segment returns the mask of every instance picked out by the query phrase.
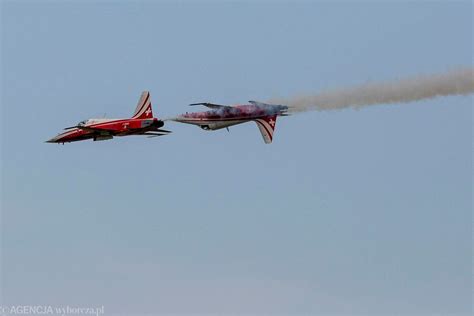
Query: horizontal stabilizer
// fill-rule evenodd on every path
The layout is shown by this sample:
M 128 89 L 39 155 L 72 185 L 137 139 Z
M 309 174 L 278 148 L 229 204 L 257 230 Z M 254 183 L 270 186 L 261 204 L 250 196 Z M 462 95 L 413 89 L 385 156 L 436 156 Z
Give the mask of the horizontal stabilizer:
M 162 129 L 159 129 L 151 131 L 152 132 L 167 133 L 172 133 L 172 131 Z

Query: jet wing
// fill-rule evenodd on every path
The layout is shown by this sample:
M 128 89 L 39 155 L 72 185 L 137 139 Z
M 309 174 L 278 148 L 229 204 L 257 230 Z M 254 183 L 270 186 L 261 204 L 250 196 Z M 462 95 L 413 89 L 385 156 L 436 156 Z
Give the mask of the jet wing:
M 196 103 L 190 104 L 190 106 L 201 105 L 205 106 L 212 109 L 227 108 L 233 108 L 230 106 L 222 105 L 210 103 L 206 103 L 204 102 L 202 103 Z
M 145 132 L 144 134 L 148 134 L 161 133 L 166 133 L 164 134 L 172 133 L 171 131 L 162 129 L 155 129 L 157 130 L 153 130 Z
M 148 131 L 138 135 L 140 135 L 149 136 L 146 138 L 151 138 L 160 136 L 169 135 L 167 134 L 172 132 L 171 131 L 159 129 L 155 131 Z

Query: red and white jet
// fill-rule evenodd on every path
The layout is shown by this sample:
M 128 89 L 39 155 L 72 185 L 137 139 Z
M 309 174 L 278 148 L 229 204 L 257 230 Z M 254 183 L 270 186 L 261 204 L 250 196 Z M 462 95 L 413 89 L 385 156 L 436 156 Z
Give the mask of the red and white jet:
M 287 116 L 288 107 L 281 105 L 275 105 L 254 101 L 249 101 L 249 104 L 243 105 L 228 106 L 210 103 L 195 103 L 189 105 L 202 105 L 212 109 L 209 111 L 183 114 L 170 120 L 184 123 L 196 125 L 205 130 L 216 130 L 247 122 L 254 121 L 257 125 L 262 135 L 264 142 L 268 144 L 272 142 L 277 116 Z
M 71 127 L 65 128 L 66 131 L 47 141 L 50 143 L 62 143 L 78 141 L 89 139 L 96 141 L 106 140 L 111 139 L 115 136 L 144 135 L 151 137 L 161 136 L 170 133 L 170 131 L 158 129 L 164 125 L 163 121 L 153 117 L 149 91 L 144 91 L 141 96 L 132 117 L 125 119 L 90 119 L 82 121 L 75 126 Z

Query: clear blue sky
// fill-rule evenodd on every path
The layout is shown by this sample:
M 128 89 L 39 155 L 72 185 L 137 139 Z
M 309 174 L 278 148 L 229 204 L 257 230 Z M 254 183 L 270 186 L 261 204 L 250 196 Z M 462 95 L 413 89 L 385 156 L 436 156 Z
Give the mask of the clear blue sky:
M 375 106 L 359 110 L 305 113 L 278 119 L 273 144 L 265 146 L 255 124 L 240 125 L 228 131 L 205 132 L 193 126 L 168 123 L 173 135 L 151 139 L 130 137 L 101 142 L 86 141 L 63 146 L 43 143 L 64 128 L 89 117 L 129 117 L 142 90 L 150 89 L 155 115 L 166 117 L 188 111 L 187 103 L 206 101 L 232 103 L 260 100 L 373 81 L 448 70 L 455 66 L 472 65 L 473 11 L 472 1 L 408 2 L 240 2 L 66 1 L 2 1 L 2 96 L 1 103 L 2 229 L 2 304 L 104 306 L 107 314 L 223 313 L 282 314 L 395 314 L 399 315 L 444 314 L 468 315 L 472 310 L 472 97 L 450 97 L 409 104 Z

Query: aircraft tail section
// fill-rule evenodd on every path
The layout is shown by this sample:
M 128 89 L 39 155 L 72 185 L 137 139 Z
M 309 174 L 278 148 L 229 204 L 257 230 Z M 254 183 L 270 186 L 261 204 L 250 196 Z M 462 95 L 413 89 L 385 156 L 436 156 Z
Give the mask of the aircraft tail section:
M 272 115 L 264 117 L 258 119 L 254 119 L 262 135 L 264 142 L 267 144 L 271 143 L 273 138 L 273 135 L 275 127 L 277 115 Z
M 149 91 L 143 91 L 140 98 L 138 102 L 135 110 L 133 114 L 132 119 L 140 119 L 153 118 L 153 114 L 152 110 L 151 99 Z

